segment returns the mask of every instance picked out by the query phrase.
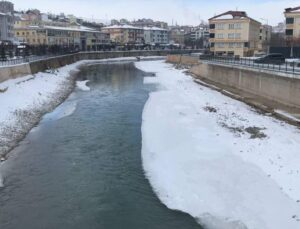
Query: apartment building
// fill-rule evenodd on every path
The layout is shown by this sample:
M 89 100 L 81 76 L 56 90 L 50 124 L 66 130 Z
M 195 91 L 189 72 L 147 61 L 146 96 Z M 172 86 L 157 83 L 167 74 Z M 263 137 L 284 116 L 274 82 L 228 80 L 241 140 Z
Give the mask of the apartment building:
M 229 11 L 222 14 L 216 16 L 209 19 L 210 35 L 210 51 L 216 55 L 221 55 L 238 56 L 242 57 L 247 56 L 252 56 L 259 48 L 259 38 L 261 23 L 247 16 L 246 12 L 242 11 Z
M 110 34 L 110 39 L 114 42 L 118 44 L 123 44 L 121 45 L 130 44 L 140 44 L 144 43 L 144 30 L 141 28 L 136 27 L 128 25 L 112 25 L 114 26 L 104 27 L 103 26 L 102 31 L 106 33 Z
M 178 44 L 182 46 L 183 46 L 185 41 L 185 37 L 184 35 L 186 34 L 185 30 L 178 27 L 174 28 L 173 28 L 169 31 L 169 35 L 170 43 L 173 44 Z
M 287 8 L 284 13 L 286 20 L 286 37 L 289 38 L 300 39 L 300 5 L 299 7 L 291 8 Z
M 209 47 L 209 35 L 210 35 L 208 27 L 195 27 L 191 32 L 184 34 L 185 43 L 187 44 L 191 43 L 192 44 L 196 44 L 197 42 L 197 47 L 199 44 L 201 48 L 205 48 Z M 200 41 L 201 43 L 201 44 L 199 43 Z
M 270 45 L 270 43 L 272 32 L 272 26 L 268 25 L 261 25 L 260 29 L 259 40 L 258 51 L 261 52 L 268 53 Z
M 151 19 L 147 19 L 143 18 L 145 19 L 141 19 L 131 22 L 130 24 L 136 27 L 156 27 L 164 29 L 168 29 L 168 23 L 160 21 L 155 21 Z
M 169 43 L 168 32 L 166 29 L 164 29 L 156 27 L 144 27 L 144 40 L 145 44 L 167 44 Z
M 0 1 L 0 41 L 3 42 L 13 42 L 14 40 L 13 26 L 14 24 L 14 6 L 11 2 L 5 1 Z
M 43 45 L 51 46 L 54 45 L 64 46 L 76 48 L 82 50 L 95 51 L 100 50 L 104 46 L 110 45 L 110 39 L 109 34 L 102 32 L 86 28 L 61 27 L 49 26 L 29 26 L 25 27 L 17 27 L 14 29 L 15 35 L 19 42 L 34 46 Z

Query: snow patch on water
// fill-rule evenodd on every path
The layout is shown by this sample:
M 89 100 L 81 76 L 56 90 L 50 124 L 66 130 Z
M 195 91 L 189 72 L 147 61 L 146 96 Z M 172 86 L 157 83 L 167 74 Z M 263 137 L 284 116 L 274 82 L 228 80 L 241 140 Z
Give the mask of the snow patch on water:
M 4 179 L 0 173 L 0 188 L 3 188 L 4 186 Z
M 62 104 L 58 107 L 52 112 L 48 114 L 45 116 L 45 120 L 59 120 L 72 115 L 76 110 L 77 106 L 77 101 L 69 100 L 66 101 L 66 102 Z
M 299 166 L 300 162 L 300 133 L 298 129 L 274 118 L 259 114 L 245 104 L 225 96 L 220 93 L 195 83 L 192 77 L 185 75 L 182 70 L 173 69 L 171 65 L 159 61 L 141 62 L 135 64 L 140 70 L 157 73 L 157 82 L 162 90 L 151 93 L 143 111 L 142 136 L 142 152 L 143 166 L 150 183 L 162 202 L 171 209 L 175 209 L 188 213 L 209 229 L 280 229 L 284 228 L 295 229 L 300 229 L 300 182 Z
M 83 91 L 90 91 L 90 89 L 87 85 L 87 84 L 89 81 L 90 80 L 86 80 L 84 81 L 77 81 L 76 84 L 79 89 Z

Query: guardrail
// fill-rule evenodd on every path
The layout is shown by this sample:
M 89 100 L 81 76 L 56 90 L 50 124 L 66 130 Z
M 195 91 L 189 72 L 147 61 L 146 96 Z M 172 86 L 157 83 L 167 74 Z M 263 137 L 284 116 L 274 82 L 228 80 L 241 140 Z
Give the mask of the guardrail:
M 275 64 L 255 63 L 254 59 L 246 58 L 225 57 L 221 57 L 208 55 L 201 55 L 203 56 L 199 56 L 200 60 L 210 62 L 234 66 L 241 66 L 256 69 L 267 70 L 276 72 L 280 72 L 289 74 L 300 75 L 300 65 L 299 67 L 300 62 L 286 62 L 283 64 Z
M 146 52 L 150 53 L 153 52 L 154 54 L 158 52 L 168 52 L 176 54 L 180 54 L 197 52 L 199 50 L 187 50 L 183 49 L 185 50 L 138 50 L 118 51 L 90 51 L 72 52 L 49 55 L 39 56 L 32 56 L 15 58 L 17 59 L 0 60 L 0 67 L 7 67 L 20 64 L 28 63 L 36 61 L 43 60 L 51 58 L 60 57 L 66 55 L 70 55 L 78 53 L 83 53 L 81 54 L 90 53 L 112 53 L 133 52 L 131 53 L 138 52 Z
M 2 61 L 0 61 L 0 68 L 1 66 L 3 67 L 16 65 L 21 64 L 28 63 L 36 61 L 43 60 L 56 57 L 62 56 L 68 54 L 61 54 L 59 55 L 54 55 L 36 56 L 23 57 L 21 58 L 13 59 Z M 70 52 L 69 54 L 71 54 Z

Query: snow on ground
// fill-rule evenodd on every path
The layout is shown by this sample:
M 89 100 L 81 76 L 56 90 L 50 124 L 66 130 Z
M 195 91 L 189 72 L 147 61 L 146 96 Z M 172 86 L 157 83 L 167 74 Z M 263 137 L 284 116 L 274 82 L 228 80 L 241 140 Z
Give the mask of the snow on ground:
M 77 81 L 76 84 L 79 89 L 83 91 L 90 91 L 90 89 L 87 85 L 87 84 L 89 81 L 90 80 L 86 80 L 84 81 Z
M 260 114 L 248 105 L 225 96 L 218 92 L 195 83 L 192 77 L 185 75 L 183 71 L 174 69 L 172 65 L 157 61 L 139 62 L 135 65 L 143 71 L 156 73 L 157 77 L 145 82 L 150 83 L 156 82 L 159 91 L 151 93 L 144 110 L 142 130 L 143 138 L 142 155 L 144 168 L 152 186 L 157 193 L 162 202 L 172 209 L 180 210 L 188 213 L 197 219 L 203 225 L 211 229 L 238 229 L 242 228 L 255 229 L 300 229 L 300 130 L 274 118 Z
M 74 64 L 56 70 L 40 73 L 6 81 L 0 84 L 0 89 L 2 89 L 2 93 L 0 93 L 0 105 L 1 109 L 0 118 L 0 156 L 8 151 L 15 145 L 16 141 L 20 140 L 39 120 L 43 114 L 49 111 L 59 104 L 71 91 L 73 87 L 73 81 L 70 76 L 70 71 L 76 68 L 79 64 Z

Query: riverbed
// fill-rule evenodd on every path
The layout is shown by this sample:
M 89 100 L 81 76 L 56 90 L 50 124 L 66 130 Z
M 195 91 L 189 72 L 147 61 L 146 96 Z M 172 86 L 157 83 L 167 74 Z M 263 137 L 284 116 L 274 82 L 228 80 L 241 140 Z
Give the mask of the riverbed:
M 155 85 L 144 85 L 144 77 L 153 76 L 135 68 L 132 62 L 125 63 L 100 64 L 83 67 L 78 76 L 78 81 L 86 81 L 90 91 L 77 88 L 66 101 L 51 113 L 45 116 L 40 124 L 32 130 L 22 142 L 11 152 L 8 160 L 2 165 L 1 174 L 4 179 L 4 187 L 0 189 L 0 228 L 10 229 L 71 228 L 97 228 L 110 229 L 129 228 L 170 229 L 179 228 L 192 229 L 201 228 L 193 218 L 186 214 L 168 209 L 156 196 L 144 174 L 141 157 L 141 129 L 143 108 L 151 92 L 156 90 Z

